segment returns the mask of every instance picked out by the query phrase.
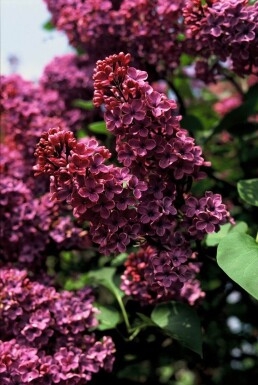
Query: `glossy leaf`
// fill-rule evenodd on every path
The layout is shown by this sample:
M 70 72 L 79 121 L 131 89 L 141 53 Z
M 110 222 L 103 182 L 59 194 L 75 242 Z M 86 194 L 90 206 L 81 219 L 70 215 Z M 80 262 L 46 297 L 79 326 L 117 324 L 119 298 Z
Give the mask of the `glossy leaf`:
M 240 222 L 235 225 L 232 225 L 229 223 L 222 225 L 220 229 L 217 233 L 212 233 L 207 235 L 206 240 L 206 245 L 209 246 L 214 246 L 218 245 L 221 240 L 229 233 L 239 232 L 240 233 L 246 233 L 248 229 L 248 225 L 244 222 Z
M 108 306 L 103 306 L 99 304 L 94 304 L 94 305 L 100 312 L 100 313 L 96 315 L 97 320 L 98 318 L 99 324 L 97 328 L 99 330 L 103 330 L 114 329 L 121 320 L 120 313 L 114 307 Z
M 256 206 L 258 207 L 258 179 L 251 179 L 247 180 L 242 180 L 238 182 L 237 186 L 240 197 L 247 203 L 251 205 Z
M 237 283 L 249 293 L 257 299 L 258 299 L 258 245 L 254 239 L 248 235 L 235 232 L 230 234 L 223 238 L 219 244 L 217 254 L 217 260 L 218 264 L 221 268 L 231 279 Z
M 167 304 L 161 304 L 156 306 L 151 315 L 152 321 L 161 328 L 162 328 L 164 332 L 173 338 L 179 341 L 181 344 L 202 356 L 202 339 L 200 322 L 198 317 L 193 309 L 186 305 L 181 303 L 172 302 Z
M 95 283 L 99 284 L 105 287 L 113 293 L 116 297 L 119 296 L 120 298 L 123 297 L 124 293 L 116 286 L 114 279 L 115 274 L 116 270 L 117 269 L 109 267 L 105 267 L 99 270 L 91 271 L 87 274 L 88 279 L 89 279 Z

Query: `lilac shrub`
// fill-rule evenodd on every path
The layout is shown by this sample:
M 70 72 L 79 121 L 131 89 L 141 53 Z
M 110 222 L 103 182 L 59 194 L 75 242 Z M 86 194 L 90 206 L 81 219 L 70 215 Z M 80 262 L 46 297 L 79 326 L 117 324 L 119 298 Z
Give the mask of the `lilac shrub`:
M 110 152 L 90 137 L 79 143 L 72 134 L 56 127 L 43 135 L 36 149 L 37 163 L 34 169 L 37 175 L 44 173 L 50 175 L 52 199 L 68 202 L 73 208 L 74 216 L 81 221 L 88 221 L 93 241 L 98 244 L 100 251 L 106 254 L 124 252 L 134 241 L 139 241 L 146 246 L 152 246 L 153 253 L 148 253 L 147 266 L 142 275 L 149 286 L 149 290 L 154 291 L 163 299 L 179 296 L 186 282 L 193 280 L 198 270 L 195 266 L 193 250 L 194 242 L 202 239 L 206 234 L 219 230 L 220 226 L 229 220 L 229 215 L 219 195 L 208 192 L 199 200 L 190 194 L 191 184 L 205 175 L 200 168 L 210 164 L 203 159 L 201 149 L 180 125 L 180 117 L 177 113 L 176 103 L 153 89 L 146 80 L 148 73 L 129 66 L 130 55 L 120 54 L 107 57 L 104 61 L 98 61 L 94 73 L 94 105 L 99 106 L 104 103 L 107 128 L 115 135 L 117 155 L 122 167 L 118 167 L 107 163 L 111 156 Z
M 69 1 L 65 0 L 45 0 L 49 10 L 52 14 L 52 20 L 55 26 L 66 33 L 71 44 L 89 54 L 93 60 L 102 59 L 110 54 L 124 50 L 132 54 L 134 61 L 134 65 L 153 70 L 164 78 L 179 67 L 181 54 L 185 53 L 197 58 L 195 68 L 196 76 L 206 81 L 215 81 L 215 74 L 223 72 L 220 61 L 225 62 L 226 67 L 234 71 L 239 75 L 257 73 L 257 41 L 258 37 L 257 26 L 258 4 L 250 5 L 247 0 L 211 0 L 204 2 L 200 0 L 182 0 L 178 1 L 164 0 L 120 0 L 115 1 L 91 0 L 86 2 L 82 0 Z
M 93 374 L 98 372 L 102 368 L 108 371 L 112 370 L 115 349 L 111 337 L 105 337 L 99 342 L 93 333 L 89 333 L 88 329 L 93 329 L 98 325 L 95 316 L 98 311 L 92 305 L 94 299 L 90 289 L 86 287 L 76 293 L 65 291 L 57 292 L 53 287 L 45 285 L 39 282 L 30 280 L 26 271 L 5 267 L 0 270 L 0 293 L 1 302 L 0 315 L 1 319 L 0 332 L 0 379 L 2 385 L 22 385 L 30 383 L 32 385 L 49 385 L 53 384 L 72 385 L 82 385 L 91 380 Z

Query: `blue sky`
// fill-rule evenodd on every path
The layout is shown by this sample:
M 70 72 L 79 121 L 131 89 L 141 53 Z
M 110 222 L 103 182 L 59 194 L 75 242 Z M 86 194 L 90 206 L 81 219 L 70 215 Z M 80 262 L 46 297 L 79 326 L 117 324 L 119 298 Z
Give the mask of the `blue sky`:
M 45 22 L 50 19 L 50 15 L 43 0 L 0 0 L 1 14 L 0 18 L 1 24 L 0 28 L 1 34 L 0 36 L 1 42 L 0 50 L 1 54 L 1 74 L 10 74 L 10 65 L 8 59 L 9 55 L 14 55 L 18 57 L 20 62 L 18 67 L 18 71 L 25 79 L 34 80 L 38 79 L 45 65 L 55 56 L 62 55 L 71 51 L 66 36 L 62 33 L 57 31 L 49 32 L 45 31 L 42 27 Z

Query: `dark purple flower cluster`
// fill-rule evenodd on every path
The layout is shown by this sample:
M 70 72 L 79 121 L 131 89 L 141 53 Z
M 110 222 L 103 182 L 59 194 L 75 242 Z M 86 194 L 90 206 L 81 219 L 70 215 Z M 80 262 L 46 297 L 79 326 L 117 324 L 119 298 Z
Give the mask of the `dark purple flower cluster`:
M 180 38 L 184 27 L 181 18 L 182 14 L 181 10 L 185 3 L 185 0 L 172 1 L 168 0 L 119 0 L 115 1 L 105 0 L 89 0 L 86 2 L 82 0 L 65 1 L 63 0 L 45 0 L 52 15 L 52 19 L 57 28 L 66 32 L 70 42 L 74 46 L 85 50 L 90 56 L 96 60 L 111 54 L 113 52 L 118 52 L 123 49 L 133 53 L 136 65 L 147 63 L 156 67 L 158 71 L 166 71 L 177 68 L 179 61 L 179 57 L 182 52 L 183 47 Z
M 163 75 L 178 67 L 181 54 L 186 53 L 195 57 L 203 57 L 202 61 L 197 59 L 196 76 L 201 78 L 215 80 L 213 75 L 218 69 L 218 60 L 223 61 L 230 60 L 232 69 L 240 75 L 253 73 L 257 73 L 257 37 L 257 4 L 249 5 L 247 0 L 209 0 L 204 5 L 202 0 L 182 0 L 178 1 L 164 0 L 119 0 L 115 1 L 105 0 L 90 0 L 86 2 L 82 0 L 69 1 L 65 0 L 45 0 L 52 15 L 52 20 L 58 29 L 65 31 L 72 45 L 87 52 L 93 60 L 101 59 L 113 52 L 118 52 L 123 49 L 133 54 L 134 60 L 134 65 L 148 68 L 153 67 L 159 73 Z
M 131 226 L 136 216 L 136 211 L 129 208 L 136 205 L 136 195 L 140 198 L 141 190 L 145 189 L 145 185 L 137 180 L 132 178 L 127 169 L 105 164 L 107 160 L 111 157 L 111 153 L 104 147 L 99 145 L 95 139 L 85 139 L 78 143 L 72 133 L 53 128 L 42 136 L 35 153 L 38 159 L 38 163 L 35 167 L 36 174 L 46 173 L 51 176 L 51 188 L 52 198 L 69 203 L 73 208 L 73 215 L 81 221 L 90 221 L 93 240 L 100 245 L 100 251 L 108 254 L 112 252 L 124 252 L 131 239 L 135 239 L 139 230 L 139 225 Z
M 65 108 L 64 103 L 59 98 L 57 92 L 52 90 L 44 92 L 31 82 L 26 81 L 16 75 L 1 77 L 1 101 L 0 108 L 2 131 L 4 135 L 4 142 L 8 148 L 17 150 L 23 160 L 23 166 L 19 168 L 24 179 L 33 176 L 31 172 L 34 161 L 33 153 L 37 142 L 44 129 L 57 125 L 67 129 L 65 121 L 61 118 L 62 112 Z M 42 186 L 38 182 L 35 186 L 35 192 L 42 191 Z M 4 160 L 5 164 L 10 162 L 7 151 L 6 157 Z
M 0 150 L 1 191 L 0 202 L 1 217 L 0 222 L 1 231 L 0 236 L 1 246 L 0 263 L 10 261 L 29 267 L 33 272 L 38 271 L 39 267 L 44 269 L 46 257 L 54 251 L 58 254 L 60 249 L 82 248 L 86 245 L 90 245 L 89 239 L 85 231 L 74 224 L 72 220 L 63 207 L 49 201 L 47 178 L 43 176 L 37 180 L 33 177 L 32 167 L 35 161 L 33 154 L 38 140 L 44 130 L 57 125 L 67 130 L 66 123 L 61 117 L 61 111 L 65 109 L 64 102 L 60 101 L 56 90 L 44 90 L 30 82 L 26 82 L 18 76 L 1 77 L 1 119 L 3 134 Z M 55 117 L 55 112 L 60 115 Z
M 189 259 L 192 255 L 191 242 L 202 238 L 208 233 L 218 230 L 220 225 L 228 221 L 229 215 L 218 194 L 207 193 L 200 201 L 191 196 L 189 192 L 193 180 L 203 177 L 200 167 L 209 165 L 202 157 L 202 150 L 179 124 L 180 118 L 177 114 L 176 103 L 156 91 L 146 82 L 147 73 L 129 66 L 131 56 L 120 53 L 98 62 L 94 74 L 94 102 L 96 106 L 105 105 L 105 119 L 109 130 L 115 135 L 118 160 L 125 166 L 121 168 L 105 164 L 112 154 L 91 138 L 78 143 L 71 132 L 53 129 L 43 135 L 37 147 L 36 154 L 38 162 L 35 168 L 37 174 L 45 173 L 51 176 L 51 189 L 52 197 L 58 200 L 66 200 L 73 208 L 75 217 L 90 222 L 92 238 L 105 254 L 123 252 L 132 241 L 139 240 L 155 248 L 155 258 L 149 258 L 147 271 L 144 275 L 149 284 L 162 298 L 166 298 L 182 288 L 196 273 Z M 197 202 L 195 211 L 191 212 L 192 200 Z
M 167 261 L 165 254 L 158 256 L 157 250 L 149 246 L 135 253 L 131 253 L 125 263 L 126 268 L 121 278 L 122 281 L 121 288 L 125 293 L 133 299 L 139 301 L 143 306 L 171 300 L 177 300 L 182 302 L 186 302 L 193 306 L 195 304 L 206 295 L 200 288 L 200 282 L 193 276 L 198 273 L 200 269 L 200 265 L 193 260 L 195 256 L 193 253 L 192 258 L 193 262 L 189 263 L 192 270 L 192 277 L 188 277 L 183 286 L 177 285 L 164 291 L 163 293 L 153 285 L 153 280 L 150 279 L 152 271 L 151 267 L 159 273 L 161 272 L 162 263 Z
M 59 207 L 59 205 L 50 201 L 49 194 L 45 194 L 39 197 L 35 197 L 32 192 L 29 185 L 14 177 L 2 174 L 0 182 L 0 211 L 1 215 L 0 226 L 0 241 L 1 245 L 0 256 L 0 263 L 12 262 L 19 263 L 19 265 L 29 267 L 31 271 L 39 273 L 39 269 L 45 269 L 45 261 L 47 256 L 56 248 L 57 254 L 60 249 L 82 248 L 90 244 L 87 234 L 79 227 L 74 224 L 69 216 L 65 216 L 65 211 Z
M 29 279 L 26 271 L 7 268 L 0 269 L 0 298 L 1 302 L 0 313 L 1 320 L 0 331 L 0 382 L 4 385 L 22 385 L 30 383 L 32 385 L 50 385 L 54 384 L 71 385 L 82 385 L 91 380 L 93 374 L 98 372 L 101 368 L 110 371 L 113 365 L 115 349 L 111 337 L 104 337 L 102 341 L 97 341 L 94 334 L 88 334 L 88 330 L 97 326 L 95 315 L 98 311 L 92 306 L 93 298 L 90 288 L 85 288 L 76 293 L 65 291 L 57 292 L 54 288 Z
M 183 12 L 184 16 L 184 22 L 186 26 L 186 35 L 192 42 L 191 53 L 196 55 L 197 53 L 208 60 L 214 54 L 220 61 L 229 61 L 230 68 L 242 77 L 245 74 L 257 73 L 258 69 L 258 2 L 253 5 L 248 4 L 248 0 L 215 0 L 207 1 L 204 6 L 202 0 L 189 0 L 186 5 Z

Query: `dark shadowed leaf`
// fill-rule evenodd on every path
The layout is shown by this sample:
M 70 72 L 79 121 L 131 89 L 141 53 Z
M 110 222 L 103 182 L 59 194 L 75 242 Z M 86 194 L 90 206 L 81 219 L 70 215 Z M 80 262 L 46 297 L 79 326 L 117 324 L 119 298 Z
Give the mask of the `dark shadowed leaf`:
M 173 302 L 170 303 L 157 305 L 154 309 L 151 315 L 152 321 L 156 323 L 167 334 L 173 338 L 179 341 L 181 344 L 197 353 L 202 356 L 202 339 L 200 322 L 198 317 L 194 310 L 188 306 L 184 304 Z
M 181 126 L 186 129 L 192 132 L 194 132 L 197 130 L 203 130 L 203 125 L 202 123 L 196 116 L 192 115 L 186 115 L 182 118 L 181 122 Z

